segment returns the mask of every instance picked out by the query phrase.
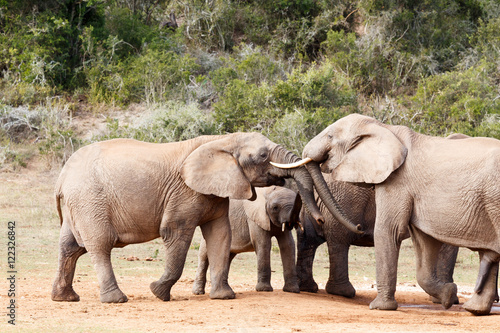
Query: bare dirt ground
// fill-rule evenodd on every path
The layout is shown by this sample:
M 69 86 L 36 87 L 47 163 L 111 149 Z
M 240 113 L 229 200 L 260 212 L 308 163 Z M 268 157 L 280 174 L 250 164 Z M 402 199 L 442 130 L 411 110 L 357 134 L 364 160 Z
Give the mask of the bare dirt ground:
M 308 293 L 292 294 L 277 290 L 267 293 L 251 291 L 240 291 L 235 287 L 237 298 L 233 300 L 211 300 L 207 295 L 195 296 L 191 294 L 191 280 L 183 279 L 174 286 L 173 299 L 169 303 L 158 300 L 149 292 L 148 284 L 152 281 L 148 278 L 127 277 L 121 282 L 129 296 L 128 304 L 101 304 L 98 299 L 98 291 L 96 282 L 76 283 L 75 287 L 81 296 L 81 301 L 77 303 L 59 303 L 50 301 L 50 281 L 36 280 L 28 285 L 21 285 L 23 297 L 19 303 L 20 321 L 17 326 L 23 331 L 49 331 L 80 332 L 99 331 L 154 332 L 338 332 L 356 331 L 369 332 L 498 332 L 500 309 L 497 303 L 491 316 L 475 317 L 456 305 L 446 311 L 439 305 L 432 304 L 422 291 L 399 291 L 396 296 L 401 307 L 396 311 L 376 311 L 368 309 L 368 304 L 375 296 L 375 290 L 358 290 L 358 294 L 354 299 L 350 299 L 329 295 L 322 291 L 317 294 Z
M 323 290 L 316 294 L 308 293 L 293 294 L 280 291 L 279 274 L 273 273 L 274 292 L 260 293 L 254 291 L 256 273 L 254 267 L 248 268 L 246 261 L 234 261 L 242 267 L 232 270 L 229 281 L 237 295 L 235 300 L 211 300 L 208 295 L 195 296 L 190 293 L 196 265 L 196 250 L 190 250 L 183 277 L 172 289 L 172 300 L 168 302 L 159 301 L 149 290 L 149 284 L 160 276 L 163 268 L 161 262 L 133 261 L 119 260 L 132 253 L 144 259 L 162 245 L 154 241 L 140 247 L 125 248 L 112 257 L 119 285 L 129 298 L 126 304 L 101 304 L 95 273 L 88 257 L 83 256 L 78 263 L 74 286 L 82 301 L 76 303 L 54 302 L 50 299 L 51 287 L 57 265 L 58 220 L 53 202 L 52 189 L 58 173 L 57 167 L 46 171 L 42 165 L 30 164 L 28 168 L 17 171 L 0 173 L 0 256 L 0 314 L 0 332 L 403 332 L 499 332 L 500 304 L 494 304 L 491 316 L 475 317 L 461 308 L 461 304 L 471 296 L 472 285 L 459 286 L 460 303 L 447 310 L 430 302 L 427 295 L 412 283 L 399 283 L 396 295 L 399 306 L 398 311 L 381 311 L 369 310 L 368 306 L 377 294 L 371 283 L 355 284 L 357 296 L 352 299 L 329 295 Z M 9 325 L 6 308 L 11 299 L 8 295 L 7 238 L 7 223 L 11 220 L 16 220 L 16 259 L 17 279 L 15 300 L 17 305 L 15 326 Z M 321 267 L 324 273 L 328 269 Z

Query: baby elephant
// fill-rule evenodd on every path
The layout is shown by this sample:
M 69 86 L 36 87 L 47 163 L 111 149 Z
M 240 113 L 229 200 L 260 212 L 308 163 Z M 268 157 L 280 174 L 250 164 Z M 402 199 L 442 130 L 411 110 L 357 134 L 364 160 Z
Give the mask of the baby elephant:
M 229 213 L 232 235 L 229 264 L 237 253 L 256 251 L 258 266 L 258 282 L 256 286 L 256 291 L 273 291 L 270 281 L 271 277 L 270 253 L 272 245 L 271 238 L 276 237 L 280 249 L 285 283 L 283 291 L 299 293 L 299 287 L 295 263 L 295 246 L 291 231 L 294 227 L 301 226 L 298 219 L 302 204 L 300 196 L 292 190 L 282 187 L 272 186 L 263 188 L 255 188 L 257 196 L 256 201 L 240 200 L 230 200 Z M 206 274 L 209 265 L 205 239 L 200 243 L 198 268 L 192 290 L 194 294 L 205 294 Z

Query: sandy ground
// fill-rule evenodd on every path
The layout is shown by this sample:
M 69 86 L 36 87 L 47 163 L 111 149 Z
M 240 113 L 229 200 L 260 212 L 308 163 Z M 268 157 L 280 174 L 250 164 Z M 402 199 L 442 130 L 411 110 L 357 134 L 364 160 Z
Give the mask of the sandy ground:
M 495 303 L 491 316 L 474 317 L 457 305 L 447 310 L 430 302 L 426 294 L 416 289 L 397 292 L 396 296 L 400 306 L 397 311 L 384 311 L 368 310 L 368 304 L 376 295 L 375 289 L 363 289 L 352 299 L 329 295 L 322 291 L 316 294 L 309 293 L 293 294 L 277 290 L 273 292 L 256 292 L 245 286 L 233 287 L 237 295 L 235 300 L 211 300 L 207 295 L 195 296 L 191 294 L 192 279 L 181 279 L 174 287 L 171 301 L 163 302 L 153 296 L 147 287 L 151 281 L 148 277 L 124 277 L 120 284 L 130 298 L 126 304 L 100 304 L 98 297 L 98 289 L 95 281 L 75 282 L 75 288 L 81 297 L 81 301 L 74 303 L 50 301 L 50 281 L 36 279 L 21 287 L 23 296 L 19 301 L 17 331 L 45 331 L 78 332 L 101 331 L 138 332 L 344 332 L 352 331 L 365 332 L 473 332 L 498 332 L 500 305 Z M 460 303 L 466 299 L 461 294 Z M 2 295 L 1 299 L 5 300 L 6 296 Z

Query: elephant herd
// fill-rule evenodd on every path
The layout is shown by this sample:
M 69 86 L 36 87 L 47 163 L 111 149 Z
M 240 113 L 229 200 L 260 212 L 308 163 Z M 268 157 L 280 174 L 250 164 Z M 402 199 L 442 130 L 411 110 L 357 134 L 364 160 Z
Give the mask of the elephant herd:
M 446 308 L 458 302 L 457 289 L 452 278 L 458 247 L 466 247 L 479 252 L 479 272 L 474 294 L 462 307 L 476 315 L 489 314 L 498 294 L 497 284 L 500 253 L 500 141 L 489 138 L 471 138 L 461 135 L 445 138 L 422 135 L 406 127 L 387 125 L 367 116 L 351 114 L 328 126 L 305 146 L 302 159 L 258 133 L 238 133 L 216 136 L 204 136 L 180 142 L 157 144 L 121 139 L 98 142 L 80 149 L 66 162 L 56 183 L 55 196 L 61 225 L 59 245 L 59 265 L 52 291 L 53 301 L 78 301 L 79 297 L 72 287 L 77 259 L 88 251 L 97 273 L 101 302 L 127 302 L 127 296 L 120 290 L 113 272 L 110 256 L 111 249 L 162 237 L 166 252 L 164 274 L 149 286 L 154 295 L 165 301 L 169 301 L 171 288 L 181 276 L 189 247 L 196 227 L 200 227 L 203 235 L 193 293 L 204 294 L 208 267 L 211 279 L 210 298 L 233 299 L 235 294 L 228 283 L 228 274 L 231 261 L 237 253 L 255 251 L 258 259 L 257 291 L 272 291 L 270 262 L 271 238 L 276 237 L 280 249 L 285 283 L 283 290 L 293 292 L 319 290 L 311 272 L 317 246 L 327 242 L 330 262 L 330 274 L 325 288 L 328 293 L 354 298 L 355 292 L 348 275 L 348 251 L 350 245 L 375 246 L 377 297 L 370 304 L 370 309 L 395 310 L 398 306 L 395 298 L 398 254 L 402 240 L 411 237 L 415 249 L 418 283 L 427 293 Z M 298 192 L 284 187 L 286 179 L 292 179 Z M 292 233 L 293 227 L 297 229 L 297 256 Z

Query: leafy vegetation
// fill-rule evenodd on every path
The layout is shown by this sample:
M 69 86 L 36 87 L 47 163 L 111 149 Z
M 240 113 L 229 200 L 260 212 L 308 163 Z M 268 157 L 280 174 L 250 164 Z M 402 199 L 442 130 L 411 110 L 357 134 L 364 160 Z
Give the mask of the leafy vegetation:
M 0 162 L 22 168 L 34 153 L 22 149 L 27 141 L 52 163 L 64 162 L 74 149 L 91 141 L 124 136 L 155 142 L 180 140 L 199 135 L 241 131 L 259 131 L 298 153 L 309 139 L 330 123 L 351 112 L 366 113 L 388 122 L 406 125 L 426 134 L 445 135 L 455 132 L 500 138 L 500 3 L 496 0 L 364 0 L 196 1 L 158 0 L 14 1 L 0 0 Z M 148 111 L 139 127 L 109 119 L 107 133 L 85 141 L 77 139 L 71 120 L 74 115 L 95 106 L 127 108 L 136 103 L 147 106 Z

